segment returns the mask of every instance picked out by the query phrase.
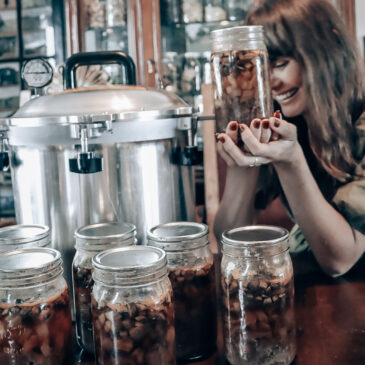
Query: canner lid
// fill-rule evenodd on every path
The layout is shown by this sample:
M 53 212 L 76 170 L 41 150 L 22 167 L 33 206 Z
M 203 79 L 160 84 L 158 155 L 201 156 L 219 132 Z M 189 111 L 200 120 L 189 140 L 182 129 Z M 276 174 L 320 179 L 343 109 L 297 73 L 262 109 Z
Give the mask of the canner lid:
M 161 119 L 187 116 L 191 115 L 193 111 L 191 107 L 175 94 L 159 89 L 149 88 L 141 86 L 96 86 L 94 87 L 71 89 L 56 93 L 34 98 L 25 103 L 8 121 L 10 126 L 39 126 L 57 124 L 55 125 L 74 123 L 86 123 L 104 121 L 109 120 L 114 121 L 147 120 Z

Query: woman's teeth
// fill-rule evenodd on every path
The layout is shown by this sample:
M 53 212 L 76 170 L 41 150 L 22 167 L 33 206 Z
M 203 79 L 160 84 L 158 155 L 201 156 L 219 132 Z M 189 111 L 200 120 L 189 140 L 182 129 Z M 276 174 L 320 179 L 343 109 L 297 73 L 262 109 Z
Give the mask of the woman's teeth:
M 290 98 L 296 93 L 298 89 L 296 88 L 294 89 L 292 89 L 285 93 L 276 95 L 275 99 L 279 102 L 282 101 L 284 101 Z

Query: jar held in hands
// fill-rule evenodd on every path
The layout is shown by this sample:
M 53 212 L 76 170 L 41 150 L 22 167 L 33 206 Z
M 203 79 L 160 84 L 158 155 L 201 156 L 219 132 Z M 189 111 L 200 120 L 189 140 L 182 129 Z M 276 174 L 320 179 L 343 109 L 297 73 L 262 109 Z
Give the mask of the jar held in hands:
M 272 114 L 272 102 L 268 63 L 268 55 L 263 36 L 263 26 L 240 26 L 236 27 L 218 30 L 211 32 L 212 44 L 212 52 L 211 59 L 216 127 L 216 132 L 224 132 L 225 128 L 230 121 L 235 120 L 239 122 L 248 124 L 255 118 L 269 118 Z

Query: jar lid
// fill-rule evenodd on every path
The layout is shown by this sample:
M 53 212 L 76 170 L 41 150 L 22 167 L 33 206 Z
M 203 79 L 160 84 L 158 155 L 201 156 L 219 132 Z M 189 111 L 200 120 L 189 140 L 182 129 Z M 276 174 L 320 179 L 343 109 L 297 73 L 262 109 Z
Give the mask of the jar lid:
M 255 225 L 253 226 L 248 226 L 236 228 L 223 232 L 222 236 L 222 240 L 223 244 L 227 244 L 235 246 L 249 245 L 268 244 L 274 244 L 282 241 L 287 239 L 290 233 L 284 228 L 275 226 L 263 225 Z
M 20 224 L 18 225 L 13 225 L 1 228 L 0 231 L 0 246 L 10 244 L 12 245 L 17 244 L 21 244 L 40 240 L 50 235 L 50 230 L 48 226 L 42 225 L 32 225 Z
M 93 257 L 92 262 L 94 270 L 93 278 L 97 281 L 108 282 L 110 281 L 115 282 L 119 280 L 123 284 L 135 284 L 137 279 L 145 279 L 146 282 L 154 278 L 159 278 L 162 276 L 167 274 L 167 264 L 166 253 L 161 249 L 155 247 L 139 246 L 130 246 L 126 247 L 116 248 L 103 251 Z M 107 274 L 114 273 L 112 278 Z
M 220 39 L 224 37 L 233 36 L 238 36 L 242 39 L 249 39 L 253 38 L 262 37 L 263 35 L 264 29 L 262 25 L 256 25 L 252 26 L 239 26 L 219 29 L 211 31 L 211 37 L 213 41 L 217 39 Z
M 190 222 L 169 222 L 171 223 L 161 224 L 149 229 L 147 233 L 148 245 L 157 246 L 167 251 L 178 251 L 184 249 L 193 249 L 204 246 L 209 243 L 208 234 L 208 226 L 202 223 Z
M 4 253 L 0 255 L 0 279 L 21 278 L 29 277 L 50 271 L 58 267 L 61 267 L 62 261 L 60 252 L 51 248 L 38 247 L 36 248 L 31 248 Z
M 212 52 L 225 52 L 235 50 L 267 50 L 264 41 L 264 30 L 263 26 L 259 25 L 257 26 L 240 26 L 215 30 L 210 33 L 212 44 Z
M 108 243 L 126 243 L 135 244 L 136 226 L 130 223 L 118 222 L 105 222 L 103 223 L 93 224 L 80 227 L 75 232 L 76 244 L 76 248 L 94 249 L 98 249 L 98 246 Z

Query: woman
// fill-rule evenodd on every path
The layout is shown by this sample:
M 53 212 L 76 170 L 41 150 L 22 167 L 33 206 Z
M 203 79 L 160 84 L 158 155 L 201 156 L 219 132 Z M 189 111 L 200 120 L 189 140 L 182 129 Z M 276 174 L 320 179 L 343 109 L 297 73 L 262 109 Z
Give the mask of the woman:
M 233 121 L 228 124 L 226 131 L 218 136 L 217 150 L 228 166 L 225 189 L 214 225 L 215 234 L 219 237 L 224 230 L 234 227 L 251 224 L 257 196 L 267 197 L 260 187 L 262 181 L 258 166 L 272 163 L 274 173 L 278 178 L 278 190 L 273 183 L 267 190 L 273 197 L 275 189 L 281 194 L 289 212 L 296 222 L 290 236 L 291 251 L 307 251 L 309 246 L 322 269 L 332 276 L 338 276 L 348 271 L 362 255 L 365 249 L 365 92 L 363 68 L 363 61 L 336 10 L 329 2 L 322 0 L 266 0 L 249 14 L 246 21 L 247 25 L 263 25 L 270 58 L 271 84 L 274 99 L 280 106 L 282 117 L 277 115 L 266 120 L 255 119 L 247 126 Z M 239 133 L 244 143 L 243 152 L 236 144 Z M 275 181 L 273 177 L 264 181 Z

